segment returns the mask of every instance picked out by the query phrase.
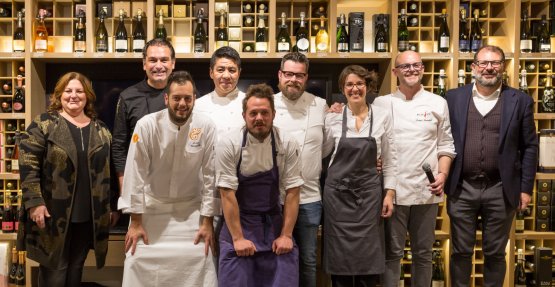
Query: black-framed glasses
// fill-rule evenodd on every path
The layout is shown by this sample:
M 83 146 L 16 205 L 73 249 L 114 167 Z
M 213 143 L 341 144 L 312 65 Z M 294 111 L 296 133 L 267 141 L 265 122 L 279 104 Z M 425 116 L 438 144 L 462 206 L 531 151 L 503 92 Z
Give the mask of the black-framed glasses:
M 296 73 L 288 71 L 285 71 L 281 70 L 281 72 L 286 79 L 291 79 L 294 75 L 296 79 L 301 80 L 305 79 L 307 75 L 306 73 Z
M 481 68 L 486 68 L 490 63 L 493 68 L 498 68 L 505 62 L 501 60 L 489 61 L 485 60 L 483 61 L 475 61 L 474 64 Z
M 354 88 L 356 86 L 359 90 L 364 88 L 365 86 L 366 88 L 366 83 L 364 82 L 358 82 L 356 83 L 346 83 L 345 86 L 346 89 L 350 90 Z
M 423 69 L 424 65 L 422 62 L 418 62 L 414 63 L 410 63 L 397 65 L 395 68 L 400 70 L 404 72 L 409 71 L 411 67 L 415 70 L 418 71 L 422 69 Z

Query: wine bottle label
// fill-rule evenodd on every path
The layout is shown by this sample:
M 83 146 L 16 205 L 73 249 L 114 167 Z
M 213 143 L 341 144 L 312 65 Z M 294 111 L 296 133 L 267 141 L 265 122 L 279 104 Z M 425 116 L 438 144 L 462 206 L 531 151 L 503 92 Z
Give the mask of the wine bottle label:
M 228 41 L 216 41 L 216 49 L 226 46 L 228 46 Z
M 13 221 L 3 221 L 2 224 L 2 231 L 6 232 L 7 231 L 13 231 L 14 229 Z
M 378 43 L 377 48 L 378 46 L 378 51 L 382 51 L 387 52 L 388 50 L 388 44 L 383 42 L 382 43 Z
M 551 49 L 550 44 L 546 43 L 541 43 L 539 49 L 540 47 L 540 52 L 549 52 L 547 53 L 551 52 Z
M 524 220 L 516 220 L 516 228 L 515 226 L 516 231 L 523 231 L 524 229 L 525 223 L 524 225 Z
M 21 111 L 23 108 L 23 104 L 19 102 L 14 102 L 13 105 L 13 109 L 16 111 Z
M 469 41 L 467 40 L 459 40 L 459 50 L 462 51 L 467 52 L 469 49 Z
M 408 48 L 408 41 L 403 40 L 399 40 L 398 44 L 399 48 L 398 46 L 399 51 L 406 51 Z
M 40 39 L 36 39 L 35 42 L 35 50 L 40 52 L 42 51 L 46 51 L 47 49 L 47 40 Z
M 287 42 L 279 42 L 277 46 L 278 46 L 278 52 L 289 52 L 290 50 L 290 44 Z
M 85 46 L 85 41 L 75 41 L 74 44 L 74 48 L 75 52 L 84 52 L 86 50 Z
M 555 91 L 552 87 L 548 89 L 546 88 L 543 93 L 542 101 L 543 111 L 547 113 L 551 113 L 555 112 Z
M 446 48 L 448 49 L 449 47 L 449 43 L 450 37 L 446 36 L 441 36 L 440 39 L 439 47 L 442 48 Z
M 301 51 L 308 51 L 309 45 L 310 44 L 308 40 L 309 39 L 303 38 L 299 39 L 298 39 L 296 44 L 297 44 L 298 49 Z
M 413 27 L 419 26 L 418 25 L 418 19 L 417 17 L 413 17 L 409 19 L 409 25 Z
M 348 52 L 349 48 L 349 44 L 347 43 L 338 43 L 338 47 L 337 48 L 338 52 Z
M 14 52 L 24 52 L 24 40 L 13 40 L 13 48 Z
M 521 40 L 520 43 L 520 50 L 523 51 L 530 51 L 532 48 L 532 40 Z
M 145 45 L 145 40 L 141 39 L 135 40 L 134 38 L 133 43 L 133 49 L 134 51 L 139 50 L 141 50 L 142 51 Z
M 324 52 L 328 50 L 328 44 L 325 42 L 321 43 L 319 43 L 316 45 L 317 51 Z
M 445 282 L 442 280 L 433 280 L 432 283 L 432 287 L 445 287 Z
M 352 42 L 352 50 L 355 51 L 362 51 L 362 43 L 358 42 L 354 42 L 353 44 Z M 386 50 L 388 49 L 388 47 L 387 43 L 378 43 L 378 49 L 381 50 L 380 47 L 384 47 L 382 48 Z
M 194 52 L 198 53 L 202 53 L 205 52 L 204 44 L 200 43 L 195 43 L 194 46 Z
M 266 42 L 256 42 L 255 45 L 255 51 L 258 52 L 267 52 L 268 48 L 268 43 Z
M 122 40 L 118 39 L 115 42 L 116 45 L 115 45 L 116 50 L 127 50 L 128 46 L 127 48 L 127 40 L 121 39 Z
M 473 42 L 472 40 L 471 49 L 474 53 L 475 52 L 482 46 L 482 41 L 480 40 L 474 40 Z

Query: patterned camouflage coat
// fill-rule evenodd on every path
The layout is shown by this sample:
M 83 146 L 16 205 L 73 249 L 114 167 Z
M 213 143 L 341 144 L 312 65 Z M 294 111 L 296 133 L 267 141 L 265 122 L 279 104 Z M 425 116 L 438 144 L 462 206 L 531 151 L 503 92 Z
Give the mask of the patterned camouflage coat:
M 18 247 L 27 250 L 28 257 L 49 268 L 64 268 L 60 259 L 66 243 L 67 233 L 73 208 L 79 208 L 73 206 L 77 168 L 77 150 L 66 121 L 58 113 L 45 113 L 36 117 L 27 129 L 27 134 L 22 135 L 20 147 L 20 172 L 24 207 L 20 215 L 20 228 L 18 232 Z M 104 264 L 107 251 L 110 219 L 109 204 L 110 180 L 110 168 L 109 159 L 110 153 L 111 135 L 105 124 L 97 120 L 91 123 L 88 151 L 92 202 L 92 214 L 94 225 L 94 246 L 97 267 L 101 268 Z M 42 230 L 30 219 L 29 208 L 43 204 L 46 205 L 51 217 L 46 219 L 46 227 Z

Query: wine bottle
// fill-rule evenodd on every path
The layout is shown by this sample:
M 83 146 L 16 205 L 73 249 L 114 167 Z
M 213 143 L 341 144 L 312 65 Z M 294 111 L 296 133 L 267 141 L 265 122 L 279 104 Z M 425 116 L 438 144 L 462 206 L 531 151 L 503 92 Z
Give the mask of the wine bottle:
M 318 33 L 316 35 L 316 51 L 319 52 L 327 52 L 329 49 L 329 35 L 324 25 L 324 23 L 325 19 L 323 15 L 321 16 L 320 17 L 320 25 Z
M 346 27 L 346 25 L 347 27 L 345 14 L 341 13 L 343 14 L 340 14 L 340 25 L 338 29 L 337 36 L 337 51 L 340 52 L 349 52 L 349 35 L 347 32 Z
M 522 249 L 518 249 L 517 252 L 517 264 L 515 268 L 514 277 L 514 287 L 525 287 L 527 286 L 526 281 L 526 276 L 524 264 L 525 258 L 524 259 L 524 254 Z
M 121 8 L 119 11 L 119 22 L 115 35 L 115 51 L 119 53 L 129 52 L 128 51 L 128 42 L 127 31 L 124 22 L 125 15 L 125 11 Z
M 108 52 L 108 33 L 104 21 L 105 23 L 105 18 L 107 14 L 107 7 L 103 7 L 103 8 L 100 13 L 99 18 L 99 24 L 97 28 L 95 36 L 96 52 Z
M 263 11 L 259 13 L 263 14 L 261 13 L 267 13 L 268 11 L 268 5 L 264 3 L 260 3 L 258 6 L 258 11 Z
M 20 136 L 20 132 L 18 129 L 15 133 L 15 143 L 14 150 L 11 162 L 12 166 L 12 173 L 16 173 L 15 174 L 19 173 L 19 154 Z M 14 213 L 14 215 L 17 222 L 17 213 Z
M 194 33 L 194 52 L 197 53 L 202 53 L 206 52 L 206 43 L 207 37 L 203 22 L 204 14 L 204 8 L 199 8 L 197 11 L 197 24 Z
M 474 20 L 472 24 L 472 30 L 470 38 L 471 44 L 471 50 L 472 52 L 476 52 L 482 45 L 482 33 L 479 22 L 479 9 L 475 9 L 474 12 Z
M 388 52 L 389 50 L 389 42 L 388 35 L 385 29 L 385 23 L 384 25 L 385 17 L 383 14 L 379 14 L 378 17 L 376 34 L 375 39 L 375 51 L 378 52 Z
M 524 231 L 525 224 L 524 219 L 524 215 L 522 211 L 518 211 L 516 215 L 516 219 L 515 232 L 518 233 L 523 233 Z
M 146 39 L 146 34 L 144 30 L 143 23 L 142 24 L 143 12 L 141 8 L 137 9 L 136 21 L 132 37 L 133 39 L 132 50 L 136 53 L 142 53 L 145 45 Z
M 0 17 L 3 18 L 7 18 L 11 17 L 11 9 L 6 7 L 0 7 Z
M 249 2 L 247 2 L 243 4 L 243 12 L 246 13 L 252 13 L 253 10 L 252 9 L 253 5 Z
M 86 32 L 85 23 L 84 21 L 85 15 L 84 11 L 80 9 L 80 13 L 77 15 L 78 21 L 75 31 L 74 38 L 74 51 L 77 52 L 85 52 L 86 50 Z
M 299 52 L 308 52 L 309 50 L 310 42 L 308 38 L 308 31 L 306 27 L 305 26 L 305 12 L 300 12 L 300 25 L 297 31 L 295 36 L 296 38 L 296 47 Z
M 527 72 L 534 72 L 536 68 L 535 64 L 531 63 L 529 63 L 525 65 L 525 68 Z
M 440 69 L 439 74 L 438 85 L 437 94 L 442 97 L 445 98 L 446 91 L 445 84 L 445 80 L 444 80 L 446 77 L 445 71 L 444 69 Z
M 268 51 L 268 39 L 267 32 L 266 30 L 264 17 L 262 16 L 264 12 L 263 10 L 259 10 L 260 14 L 258 17 L 258 26 L 256 30 L 256 34 L 255 51 L 258 52 L 264 52 L 264 53 Z
M 550 35 L 549 33 L 547 24 L 546 15 L 542 15 L 541 26 L 539 29 L 538 42 L 539 52 L 542 53 L 549 53 L 551 52 L 550 39 Z
M 439 30 L 438 37 L 437 42 L 438 40 L 438 51 L 444 53 L 449 52 L 450 40 L 450 33 L 448 27 L 447 20 L 447 16 L 446 9 L 442 9 L 442 13 L 440 17 L 442 18 Z
M 467 26 L 466 9 L 460 9 L 459 33 L 459 51 L 463 53 L 467 53 L 470 52 L 470 48 L 469 33 Z
M 16 277 L 18 266 L 18 253 L 16 247 L 13 247 L 12 250 L 12 256 L 11 265 L 9 271 L 8 286 L 12 287 L 15 286 L 16 286 L 17 281 Z
M 509 79 L 508 75 L 506 71 L 505 70 L 502 74 L 502 85 L 509 86 Z
M 254 17 L 252 15 L 248 15 L 244 17 L 243 22 L 243 26 L 246 27 L 253 27 L 254 25 Z
M 545 63 L 540 63 L 539 66 L 539 70 L 543 72 L 544 72 L 550 69 L 550 65 L 551 64 L 547 63 L 543 62 Z
M 14 32 L 13 37 L 13 51 L 16 52 L 24 52 L 25 50 L 25 32 L 23 22 L 23 13 L 24 12 L 20 11 L 17 14 L 17 26 Z
M 44 22 L 45 16 L 46 18 L 47 11 L 44 9 L 40 9 L 37 16 L 37 21 L 35 27 L 34 36 L 35 34 L 34 44 L 34 48 L 36 52 L 47 52 L 48 46 L 47 47 L 48 33 Z
M 523 53 L 530 53 L 532 50 L 532 42 L 530 32 L 528 28 L 528 22 L 527 9 L 524 9 L 522 12 L 520 27 L 520 51 Z
M 412 15 L 408 17 L 408 21 L 407 22 L 408 26 L 413 27 L 417 27 L 419 26 L 419 22 L 418 17 L 417 15 Z
M 164 25 L 163 15 L 163 11 L 161 8 L 158 13 L 158 18 L 159 16 L 157 27 L 155 33 L 155 38 L 158 38 L 166 40 L 167 38 L 167 33 L 166 29 Z
M 409 13 L 418 13 L 418 2 L 416 1 L 409 1 L 407 5 L 408 14 Z
M 289 52 L 291 47 L 291 41 L 288 30 L 288 26 L 286 24 L 286 13 L 282 11 L 281 18 L 281 23 L 277 38 L 276 45 L 277 45 L 276 50 L 278 52 Z
M 326 12 L 326 8 L 323 6 L 326 4 L 322 3 L 318 6 L 318 7 L 313 10 L 312 17 L 315 18 L 319 18 L 323 16 L 325 18 L 327 16 Z
M 22 113 L 25 112 L 25 99 L 23 87 L 23 78 L 20 74 L 17 77 L 17 85 L 14 96 L 13 101 L 13 108 L 14 112 Z
M 2 216 L 2 232 L 5 233 L 14 233 L 13 216 L 11 209 L 11 203 L 9 198 L 5 198 L 4 203 L 4 208 Z M 9 189 L 8 186 L 7 189 Z
M 19 251 L 19 255 L 18 266 L 16 274 L 16 286 L 22 286 L 22 287 L 26 286 L 26 282 L 25 265 L 25 251 Z
M 405 287 L 405 277 L 404 268 L 402 264 L 401 267 L 398 287 Z
M 521 72 L 521 77 L 519 85 L 519 90 L 528 95 L 530 95 L 529 92 L 527 82 L 527 74 L 526 69 L 522 69 Z
M 228 46 L 229 45 L 228 38 L 228 32 L 226 27 L 225 18 L 225 11 L 221 9 L 220 14 L 220 21 L 219 26 L 216 32 L 216 43 L 215 48 L 217 49 L 224 46 Z
M 445 285 L 445 274 L 443 266 L 443 262 L 441 254 L 442 253 L 438 251 L 434 251 L 435 255 L 434 260 L 434 265 L 432 275 L 432 287 L 444 287 Z
M 398 51 L 402 52 L 408 50 L 409 36 L 409 32 L 406 23 L 406 18 L 405 9 L 401 9 L 401 14 L 399 17 L 398 38 Z
M 466 78 L 465 73 L 463 69 L 459 69 L 458 74 L 458 87 L 461 87 L 465 85 L 466 83 Z
M 555 92 L 552 85 L 552 71 L 548 69 L 547 73 L 546 82 L 543 92 L 542 103 L 543 108 L 543 112 L 548 113 L 554 113 L 555 111 Z

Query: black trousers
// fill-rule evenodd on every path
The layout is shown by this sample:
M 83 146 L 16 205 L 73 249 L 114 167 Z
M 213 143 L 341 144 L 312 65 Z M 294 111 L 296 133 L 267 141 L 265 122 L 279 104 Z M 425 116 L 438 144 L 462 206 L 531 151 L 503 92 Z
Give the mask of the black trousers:
M 62 265 L 67 267 L 60 269 L 52 269 L 41 265 L 39 266 L 38 285 L 40 287 L 50 287 L 54 286 L 61 287 L 78 287 L 80 286 L 84 263 L 88 253 L 93 244 L 93 226 L 92 221 L 82 223 L 71 223 L 68 232 L 66 243 L 61 261 Z
M 379 275 L 370 275 L 331 275 L 332 285 L 334 287 L 373 287 L 378 285 L 379 279 Z

